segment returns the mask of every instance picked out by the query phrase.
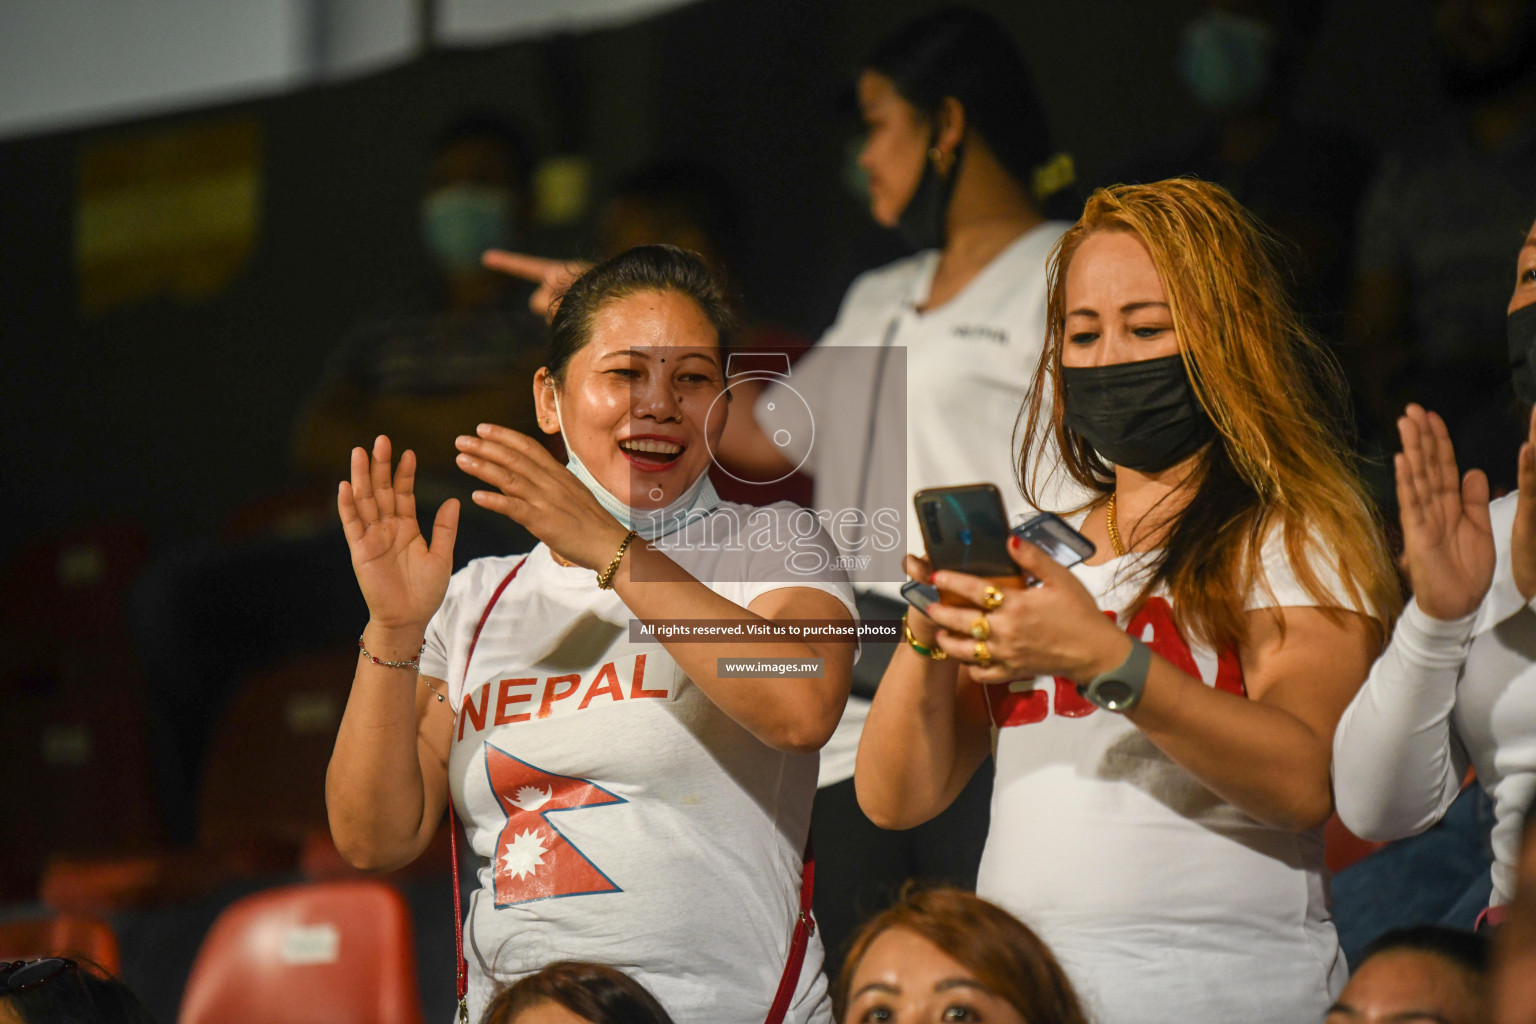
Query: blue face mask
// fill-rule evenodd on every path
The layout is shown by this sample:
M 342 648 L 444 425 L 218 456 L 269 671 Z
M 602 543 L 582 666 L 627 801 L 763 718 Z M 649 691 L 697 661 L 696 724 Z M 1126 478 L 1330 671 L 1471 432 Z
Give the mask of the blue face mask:
M 1222 113 L 1249 106 L 1262 98 L 1270 83 L 1275 34 L 1266 23 L 1250 17 L 1219 10 L 1209 10 L 1188 23 L 1184 28 L 1177 59 L 1180 75 L 1200 105 L 1213 113 Z
M 451 276 L 460 275 L 479 268 L 482 253 L 488 249 L 506 247 L 512 238 L 512 197 L 506 189 L 464 183 L 442 187 L 427 196 L 421 208 L 421 227 L 425 241 L 434 261 L 443 272 Z
M 720 499 L 711 482 L 707 469 L 687 488 L 662 509 L 638 509 L 630 506 L 606 489 L 580 460 L 563 429 L 557 391 L 555 397 L 557 421 L 567 454 L 567 467 L 597 499 L 601 506 L 620 522 L 646 540 L 655 540 L 678 530 L 689 522 L 706 516 L 720 504 Z

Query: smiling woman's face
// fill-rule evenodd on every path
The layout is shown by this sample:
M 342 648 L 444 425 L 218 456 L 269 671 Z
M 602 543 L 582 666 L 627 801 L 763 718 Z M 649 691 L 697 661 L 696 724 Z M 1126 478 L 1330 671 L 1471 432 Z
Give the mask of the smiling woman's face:
M 850 996 L 843 1024 L 1025 1024 L 1024 1018 L 1014 1006 L 982 984 L 973 973 L 918 933 L 894 926 L 876 937 L 858 963 L 849 989 Z
M 709 468 L 710 450 L 717 445 L 725 423 L 724 378 L 717 330 L 694 300 L 674 291 L 644 291 L 606 302 L 596 313 L 589 341 L 567 363 L 564 384 L 550 387 L 547 372 L 540 370 L 535 389 L 542 425 L 552 434 L 556 429 L 555 392 L 558 388 L 559 417 L 567 443 L 602 486 L 634 508 L 659 509 L 675 499 Z

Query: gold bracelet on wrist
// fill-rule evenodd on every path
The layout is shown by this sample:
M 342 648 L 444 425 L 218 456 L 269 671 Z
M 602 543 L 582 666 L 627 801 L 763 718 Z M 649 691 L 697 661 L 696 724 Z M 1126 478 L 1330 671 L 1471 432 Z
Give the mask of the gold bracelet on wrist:
M 612 581 L 627 549 L 631 543 L 638 535 L 636 531 L 630 530 L 620 544 L 613 558 L 605 570 L 598 575 L 597 582 L 600 589 L 607 590 L 612 589 Z
M 918 642 L 908 622 L 906 615 L 904 615 L 902 621 L 904 640 L 919 654 L 932 660 L 943 660 L 948 657 L 947 653 L 936 646 L 930 648 Z

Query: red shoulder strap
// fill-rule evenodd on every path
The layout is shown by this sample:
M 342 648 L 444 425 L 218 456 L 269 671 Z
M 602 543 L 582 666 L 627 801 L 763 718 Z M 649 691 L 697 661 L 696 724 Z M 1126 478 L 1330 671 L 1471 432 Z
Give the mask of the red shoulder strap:
M 814 933 L 816 925 L 812 913 L 812 900 L 814 888 L 814 850 L 808 837 L 803 861 L 799 910 L 785 967 L 765 1024 L 782 1024 L 797 987 L 810 937 Z
M 462 908 L 457 837 L 459 826 L 450 793 L 448 804 L 453 887 L 456 951 L 456 994 L 458 1002 L 458 1017 L 461 1024 L 468 1024 L 467 995 L 467 963 L 464 953 Z M 486 605 L 473 633 L 464 664 L 460 686 L 461 693 L 466 684 L 470 664 L 481 633 L 493 609 L 504 591 L 516 576 L 528 558 L 524 555 L 496 588 Z M 456 718 L 460 709 L 454 709 Z

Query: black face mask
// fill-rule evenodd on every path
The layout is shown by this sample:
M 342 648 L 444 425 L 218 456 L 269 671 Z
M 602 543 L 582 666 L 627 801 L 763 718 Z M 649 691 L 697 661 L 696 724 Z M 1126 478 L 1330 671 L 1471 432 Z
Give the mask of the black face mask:
M 1215 435 L 1215 427 L 1195 396 L 1181 356 L 1176 354 L 1168 357 L 1096 367 L 1062 368 L 1065 426 L 1084 437 L 1099 455 L 1115 465 L 1142 472 L 1154 473 L 1168 468 L 1199 450 Z
M 900 214 L 896 228 L 903 238 L 917 249 L 942 249 L 947 241 L 947 213 L 957 180 L 964 149 L 963 139 L 955 150 L 954 157 L 947 174 L 940 174 L 934 161 L 925 154 L 923 171 L 913 195 Z
M 1536 406 L 1536 305 L 1528 305 L 1510 314 L 1507 319 L 1508 352 L 1515 394 L 1525 406 Z

